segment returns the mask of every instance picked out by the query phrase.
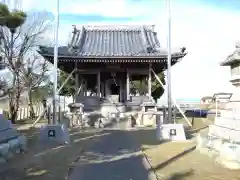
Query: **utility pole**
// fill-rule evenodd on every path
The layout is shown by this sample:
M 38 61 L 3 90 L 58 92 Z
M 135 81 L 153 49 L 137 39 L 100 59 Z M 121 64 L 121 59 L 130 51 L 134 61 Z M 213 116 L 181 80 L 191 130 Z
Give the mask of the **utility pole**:
M 57 102 L 56 104 L 57 99 L 56 94 L 57 96 L 57 90 L 58 72 L 57 68 L 58 70 L 58 38 L 59 22 L 59 0 L 56 0 L 56 12 L 55 16 L 56 20 L 54 36 L 55 45 L 54 48 L 54 64 L 53 73 L 54 77 L 53 92 L 53 122 L 51 123 L 55 124 L 57 123 L 56 112 L 57 106 L 56 108 Z
M 167 91 L 168 97 L 168 122 L 172 122 L 172 98 L 171 81 L 171 6 L 170 1 L 172 0 L 165 0 L 167 1 L 166 5 L 167 4 L 168 17 L 167 21 L 168 27 L 168 35 L 167 42 L 168 50 L 167 67 L 167 89 L 168 93 Z

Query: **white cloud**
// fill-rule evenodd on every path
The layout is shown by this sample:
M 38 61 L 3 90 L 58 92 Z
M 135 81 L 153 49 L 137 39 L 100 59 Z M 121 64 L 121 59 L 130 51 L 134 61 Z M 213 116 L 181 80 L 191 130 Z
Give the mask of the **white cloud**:
M 109 17 L 107 16 L 116 17 L 135 17 L 142 16 L 144 13 L 146 16 L 153 13 L 152 5 L 154 2 L 153 0 L 152 3 L 138 2 L 134 2 L 122 0 L 67 0 L 69 1 L 63 0 L 59 0 L 60 8 L 60 12 L 62 13 L 81 14 L 91 14 L 104 16 Z M 55 12 L 56 10 L 56 1 L 42 0 L 43 1 L 35 0 L 24 0 L 22 6 L 25 10 L 31 9 L 46 10 L 51 12 Z
M 219 62 L 224 60 L 233 51 L 236 41 L 240 40 L 240 25 L 238 22 L 240 18 L 240 13 L 222 10 L 206 6 L 186 4 L 186 3 L 179 4 L 178 1 L 172 1 L 172 46 L 186 46 L 188 54 L 181 62 L 172 68 L 172 86 L 174 96 L 179 98 L 190 97 L 196 97 L 210 95 L 215 92 L 226 91 L 231 91 L 233 87 L 229 82 L 230 75 L 229 68 L 220 66 Z M 85 14 L 96 14 L 104 16 L 119 17 L 145 17 L 145 21 L 129 21 L 124 24 L 156 24 L 156 30 L 158 33 L 161 44 L 166 47 L 166 38 L 167 32 L 165 8 L 163 1 L 157 5 L 158 1 L 148 1 L 144 3 L 132 4 L 122 0 L 116 0 L 82 1 L 67 1 L 60 0 L 60 9 L 62 13 Z M 26 8 L 33 7 L 37 7 L 40 9 L 46 9 L 54 11 L 55 1 L 36 1 L 24 0 L 24 3 L 29 2 L 33 5 L 23 6 Z M 60 29 L 60 43 L 66 42 L 72 27 L 70 21 L 69 24 L 61 24 Z M 116 24 L 118 22 L 92 22 L 89 24 Z

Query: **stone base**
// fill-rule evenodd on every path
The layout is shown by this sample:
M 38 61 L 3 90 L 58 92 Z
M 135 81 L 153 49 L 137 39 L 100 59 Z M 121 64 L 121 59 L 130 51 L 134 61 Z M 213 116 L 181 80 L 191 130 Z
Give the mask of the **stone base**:
M 40 140 L 43 142 L 54 142 L 52 141 L 62 144 L 69 144 L 70 142 L 69 133 L 67 127 L 63 124 L 57 124 L 51 125 L 53 124 L 49 125 L 51 124 L 41 127 L 40 132 Z
M 205 136 L 199 134 L 197 138 L 197 148 L 200 152 L 204 152 L 206 154 L 210 155 L 213 153 L 211 152 L 215 152 L 213 157 L 217 162 L 230 169 L 240 169 L 240 145 L 236 144 L 228 143 L 230 142 L 225 142 L 222 140 L 218 138 L 213 139 L 208 137 L 207 135 Z
M 0 163 L 3 163 L 10 159 L 14 157 L 15 154 L 19 154 L 27 150 L 27 138 L 24 136 L 20 136 L 15 139 L 10 140 L 6 143 L 0 144 Z
M 181 124 L 164 124 L 160 126 L 161 127 L 156 129 L 161 131 L 156 135 L 161 136 L 157 138 L 159 139 L 162 140 L 181 141 L 185 141 L 186 139 L 186 137 L 183 125 Z
M 136 119 L 136 126 L 141 127 L 156 127 L 156 116 L 153 112 L 153 114 L 144 114 L 141 110 L 138 114 L 137 118 Z
M 110 103 L 104 103 L 102 104 L 101 105 L 100 112 L 102 115 L 102 116 L 106 117 L 112 114 L 121 113 L 125 113 L 126 111 L 126 106 L 122 103 L 118 103 L 114 104 Z

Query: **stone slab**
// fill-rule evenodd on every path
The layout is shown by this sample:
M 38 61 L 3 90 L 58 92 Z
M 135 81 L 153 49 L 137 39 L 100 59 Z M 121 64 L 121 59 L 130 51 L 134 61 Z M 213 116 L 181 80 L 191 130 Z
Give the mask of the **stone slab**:
M 49 125 L 46 125 L 40 128 L 40 141 L 45 143 L 49 142 L 53 142 L 54 141 L 61 144 L 68 144 L 70 143 L 69 134 L 67 127 L 63 124 L 53 124 Z
M 9 129 L 11 128 L 0 131 L 0 144 L 2 143 L 6 143 L 11 140 L 14 139 L 18 138 L 20 135 L 15 129 Z
M 6 119 L 4 115 L 5 114 L 0 114 L 0 131 L 7 129 L 12 128 L 12 124 L 11 121 Z
M 18 138 L 20 135 L 17 131 L 17 130 L 12 127 L 12 124 L 10 120 L 7 120 L 3 114 L 0 114 L 0 144 L 4 143 L 8 143 L 8 141 Z
M 214 125 L 210 125 L 209 128 L 209 136 L 215 136 L 222 139 L 229 140 L 236 142 L 236 143 L 240 143 L 240 131 L 232 128 L 228 128 L 221 126 Z
M 240 145 L 229 143 L 223 143 L 220 150 L 220 155 L 218 161 L 226 167 L 230 169 L 240 169 Z
M 219 117 L 215 119 L 215 123 L 214 124 L 218 126 L 222 126 L 228 128 L 238 130 L 240 131 L 240 119 L 229 119 L 221 117 Z
M 183 125 L 181 124 L 162 124 L 160 128 L 158 128 L 156 129 L 158 130 L 160 129 L 160 133 L 156 133 L 160 135 L 161 136 L 157 139 L 165 140 L 178 141 L 185 141 L 186 139 L 186 137 Z

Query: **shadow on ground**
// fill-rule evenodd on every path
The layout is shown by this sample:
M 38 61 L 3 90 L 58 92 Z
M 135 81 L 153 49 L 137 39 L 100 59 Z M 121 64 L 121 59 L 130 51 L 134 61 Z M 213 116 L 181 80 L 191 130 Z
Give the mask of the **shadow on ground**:
M 88 148 L 92 144 L 101 139 L 101 137 L 107 135 L 112 132 L 105 133 L 98 130 L 88 130 L 81 132 L 74 130 L 70 132 L 71 136 L 72 143 L 68 145 L 59 145 L 54 143 L 50 144 L 39 143 L 39 129 L 32 129 L 20 131 L 28 137 L 28 145 L 29 149 L 25 154 L 16 156 L 5 164 L 0 167 L 0 174 L 1 180 L 5 180 L 9 179 L 20 180 L 28 179 L 41 180 L 51 179 L 55 180 L 64 180 L 67 174 L 69 166 L 71 166 L 71 163 L 83 152 L 84 148 Z
M 194 175 L 194 170 L 191 169 L 191 170 L 185 172 L 175 173 L 168 178 L 166 179 L 169 180 L 183 180 L 187 177 L 190 177 Z
M 127 131 L 113 130 L 93 129 L 89 128 L 82 131 L 75 129 L 70 131 L 71 141 L 70 145 L 46 144 L 39 143 L 38 137 L 39 129 L 33 129 L 20 131 L 28 137 L 29 149 L 27 153 L 23 155 L 19 155 L 12 159 L 3 166 L 0 167 L 0 172 L 1 180 L 13 179 L 18 180 L 23 180 L 27 179 L 32 180 L 44 180 L 48 179 L 55 180 L 65 180 L 70 172 L 69 180 L 81 179 L 88 180 L 102 179 L 107 180 L 129 180 L 130 178 L 140 180 L 145 180 L 149 179 L 151 169 L 147 168 L 140 150 L 143 145 L 152 146 L 158 145 L 165 142 L 159 142 L 156 138 L 156 133 L 155 129 L 143 129 Z M 141 141 L 136 141 L 136 137 L 141 137 Z M 177 173 L 175 176 L 181 177 Z M 172 176 L 171 180 L 175 178 Z
M 111 131 L 113 130 L 105 130 L 106 133 L 111 132 L 110 134 L 102 137 L 101 141 L 96 144 L 83 153 L 79 158 L 70 176 L 69 175 L 69 180 L 81 179 L 88 180 L 102 179 L 107 180 L 127 180 L 131 179 L 144 180 L 150 179 L 150 169 L 144 163 L 144 159 L 143 155 L 140 150 L 140 146 L 135 142 L 133 140 L 128 131 L 127 132 L 119 130 Z

